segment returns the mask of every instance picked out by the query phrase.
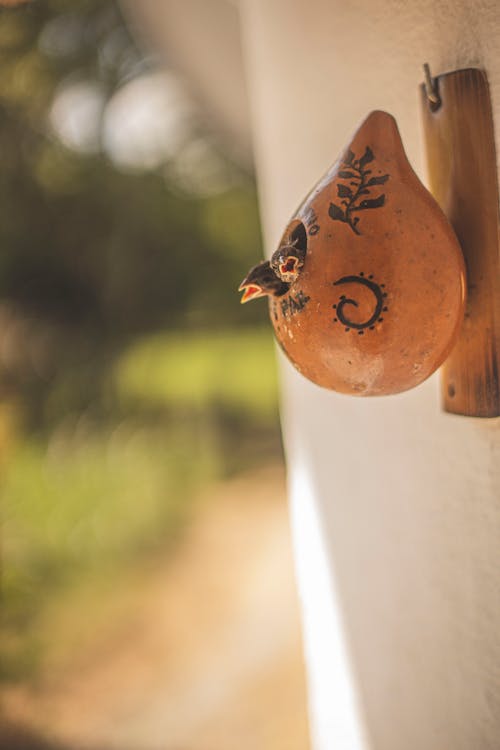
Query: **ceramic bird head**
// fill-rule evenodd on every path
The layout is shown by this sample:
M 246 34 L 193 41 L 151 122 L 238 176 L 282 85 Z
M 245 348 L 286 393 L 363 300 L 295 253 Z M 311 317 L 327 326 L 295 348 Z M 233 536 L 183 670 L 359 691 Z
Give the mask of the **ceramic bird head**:
M 254 299 L 265 296 L 273 296 L 280 297 L 288 291 L 289 285 L 279 278 L 272 269 L 269 261 L 265 261 L 253 267 L 252 267 L 240 285 L 238 290 L 243 291 L 243 295 L 241 299 L 242 304 Z
M 275 251 L 270 261 L 271 267 L 277 276 L 287 283 L 292 284 L 297 280 L 304 266 L 305 255 L 305 251 L 298 243 L 298 238 L 293 239 L 289 239 Z
M 279 344 L 296 368 L 306 377 L 321 386 L 352 395 L 388 395 L 417 386 L 441 365 L 455 343 L 463 318 L 465 299 L 465 269 L 461 249 L 446 216 L 415 174 L 406 157 L 395 120 L 386 112 L 374 111 L 363 122 L 344 151 L 302 203 L 285 230 L 283 237 L 266 270 L 266 291 L 252 292 L 252 270 L 240 287 L 246 289 L 243 302 L 266 294 L 269 300 L 270 316 Z

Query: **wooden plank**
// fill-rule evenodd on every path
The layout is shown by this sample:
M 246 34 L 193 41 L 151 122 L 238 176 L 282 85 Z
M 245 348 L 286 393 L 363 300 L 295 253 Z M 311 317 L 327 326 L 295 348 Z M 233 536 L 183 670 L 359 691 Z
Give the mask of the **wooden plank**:
M 488 83 L 485 73 L 478 69 L 465 69 L 438 76 L 435 83 L 441 102 L 436 109 L 428 99 L 425 86 L 420 87 L 430 189 L 452 224 L 463 250 L 467 269 L 468 295 L 464 324 L 457 345 L 441 370 L 444 411 L 470 416 L 491 417 L 500 416 L 499 358 L 500 351 L 499 197 L 493 123 Z

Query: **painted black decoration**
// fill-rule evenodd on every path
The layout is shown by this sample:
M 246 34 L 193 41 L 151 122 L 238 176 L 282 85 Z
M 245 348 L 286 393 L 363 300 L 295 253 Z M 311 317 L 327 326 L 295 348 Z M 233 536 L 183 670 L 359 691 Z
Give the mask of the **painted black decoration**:
M 359 159 L 355 159 L 354 153 L 349 149 L 342 163 L 343 169 L 339 171 L 338 175 L 341 179 L 349 181 L 349 184 L 338 183 L 337 188 L 337 194 L 341 200 L 339 205 L 330 202 L 329 214 L 331 218 L 348 224 L 357 235 L 361 234 L 358 228 L 359 217 L 354 217 L 353 214 L 364 210 L 382 207 L 385 203 L 385 193 L 375 198 L 361 199 L 362 196 L 371 194 L 370 188 L 384 184 L 389 178 L 389 174 L 369 177 L 373 171 L 364 167 L 373 161 L 375 157 L 371 149 L 367 146 L 365 152 Z
M 332 306 L 336 311 L 336 316 L 333 322 L 335 323 L 339 322 L 345 326 L 346 333 L 352 329 L 357 330 L 359 335 L 363 335 L 365 329 L 374 330 L 376 322 L 382 322 L 381 313 L 389 310 L 385 305 L 385 301 L 387 294 L 384 290 L 384 284 L 379 285 L 373 281 L 373 274 L 366 278 L 363 272 L 358 275 L 352 275 L 343 277 L 332 284 L 335 286 L 352 283 L 360 284 L 368 289 L 373 293 L 375 300 L 375 308 L 373 313 L 369 319 L 361 323 L 350 320 L 344 311 L 347 304 L 358 308 L 358 303 L 353 299 L 348 298 L 344 295 L 340 296 L 340 301 Z
M 297 313 L 301 312 L 309 301 L 310 297 L 306 295 L 300 290 L 295 296 L 291 294 L 280 301 L 281 309 L 282 313 L 285 318 L 288 318 Z
M 313 209 L 309 209 L 309 210 L 304 218 L 305 223 L 307 226 L 307 233 L 311 236 L 318 234 L 320 230 L 320 226 L 317 222 L 317 216 Z

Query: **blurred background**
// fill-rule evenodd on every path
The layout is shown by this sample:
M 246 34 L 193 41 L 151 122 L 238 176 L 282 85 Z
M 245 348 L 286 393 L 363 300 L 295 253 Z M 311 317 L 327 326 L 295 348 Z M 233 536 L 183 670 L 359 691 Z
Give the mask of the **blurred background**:
M 2 565 L 0 665 L 2 705 L 0 748 L 164 750 L 307 748 L 304 682 L 286 508 L 273 343 L 264 302 L 241 307 L 236 289 L 245 271 L 262 257 L 255 187 L 249 149 L 218 126 L 180 70 L 142 39 L 133 19 L 111 0 L 38 1 L 0 9 L 0 482 L 2 526 Z

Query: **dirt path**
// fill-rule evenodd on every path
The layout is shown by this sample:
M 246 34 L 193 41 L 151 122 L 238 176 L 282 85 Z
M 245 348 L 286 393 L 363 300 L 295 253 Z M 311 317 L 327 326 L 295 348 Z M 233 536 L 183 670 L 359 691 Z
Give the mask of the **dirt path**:
M 214 488 L 201 504 L 201 508 L 174 557 L 163 561 L 131 583 L 126 598 L 100 632 L 95 632 L 64 665 L 53 664 L 38 689 L 19 688 L 4 695 L 5 715 L 45 733 L 69 748 L 132 750 L 304 750 L 308 747 L 303 670 L 282 470 L 270 469 L 255 475 L 236 479 Z

